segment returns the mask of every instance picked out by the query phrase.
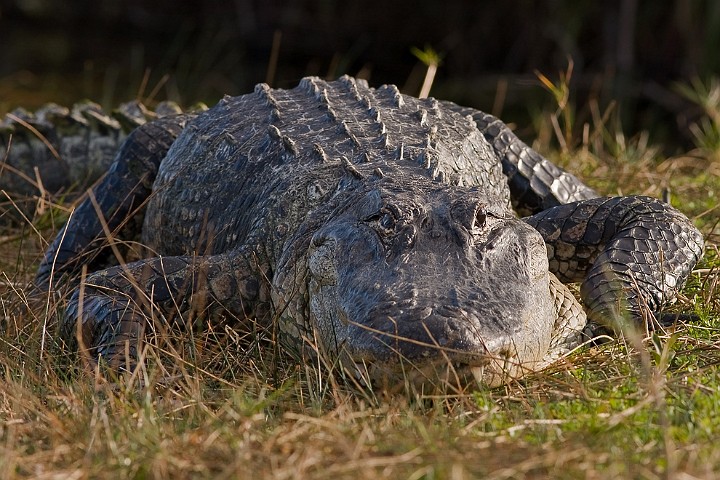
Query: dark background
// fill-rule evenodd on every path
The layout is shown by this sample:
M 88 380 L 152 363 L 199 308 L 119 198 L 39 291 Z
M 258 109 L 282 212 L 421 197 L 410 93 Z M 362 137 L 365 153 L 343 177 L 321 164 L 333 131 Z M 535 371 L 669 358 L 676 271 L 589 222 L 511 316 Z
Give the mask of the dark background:
M 624 132 L 650 131 L 652 139 L 671 149 L 686 148 L 691 140 L 686 126 L 703 112 L 676 91 L 675 82 L 708 77 L 720 71 L 720 2 L 713 0 L 546 0 L 471 1 L 467 0 L 215 0 L 123 0 L 0 0 L 0 113 L 21 105 L 34 108 L 47 100 L 65 104 L 88 97 L 108 106 L 133 98 L 172 99 L 188 105 L 198 100 L 213 103 L 223 94 L 236 95 L 250 91 L 255 83 L 268 80 L 274 87 L 291 87 L 304 75 L 338 76 L 345 73 L 367 77 L 372 84 L 395 83 L 406 93 L 418 94 L 425 68 L 410 49 L 430 47 L 443 56 L 431 95 L 501 114 L 505 119 L 526 127 L 535 113 L 553 107 L 551 96 L 541 87 L 534 72 L 538 70 L 553 80 L 573 62 L 572 98 L 579 106 L 596 99 L 604 107 L 617 100 Z M 274 40 L 279 49 L 273 74 L 270 55 Z

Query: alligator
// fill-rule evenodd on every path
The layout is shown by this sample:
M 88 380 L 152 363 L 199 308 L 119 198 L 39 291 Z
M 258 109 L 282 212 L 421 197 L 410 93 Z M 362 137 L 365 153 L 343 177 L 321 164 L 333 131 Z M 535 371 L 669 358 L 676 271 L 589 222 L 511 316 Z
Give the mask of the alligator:
M 262 83 L 246 96 L 226 97 L 208 111 L 165 116 L 139 126 L 123 142 L 108 173 L 76 209 L 43 256 L 35 281 L 37 288 L 51 293 L 65 284 L 72 292 L 57 332 L 67 347 L 84 351 L 95 362 L 120 371 L 136 366 L 149 332 L 236 319 L 271 329 L 281 346 L 299 361 L 322 358 L 370 385 L 444 381 L 466 385 L 499 385 L 541 368 L 582 343 L 591 324 L 616 332 L 651 328 L 677 294 L 703 252 L 703 237 L 686 216 L 662 201 L 645 196 L 603 197 L 526 145 L 501 120 L 480 111 L 431 98 L 421 99 L 403 94 L 392 84 L 371 89 L 366 81 L 345 76 L 333 82 L 309 76 L 292 89 L 273 89 Z M 124 262 L 117 245 L 137 237 L 146 248 L 139 260 Z M 565 283 L 580 283 L 581 305 Z

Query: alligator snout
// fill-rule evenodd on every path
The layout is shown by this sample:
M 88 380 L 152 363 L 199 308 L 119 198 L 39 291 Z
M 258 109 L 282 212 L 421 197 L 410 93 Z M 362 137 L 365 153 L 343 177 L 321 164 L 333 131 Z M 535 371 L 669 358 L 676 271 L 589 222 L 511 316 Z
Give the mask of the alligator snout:
M 526 352 L 519 351 L 511 335 L 488 335 L 471 328 L 484 320 L 469 317 L 468 313 L 456 308 L 442 306 L 435 309 L 428 307 L 399 312 L 400 318 L 376 316 L 370 323 L 379 325 L 392 325 L 396 331 L 390 332 L 359 324 L 352 334 L 359 336 L 361 331 L 369 333 L 365 342 L 349 342 L 343 346 L 344 353 L 348 353 L 361 377 L 370 383 L 381 384 L 410 382 L 416 385 L 429 382 L 437 386 L 445 383 L 458 384 L 464 387 L 476 383 L 480 385 L 496 386 L 533 368 L 537 363 L 534 359 L 528 360 Z

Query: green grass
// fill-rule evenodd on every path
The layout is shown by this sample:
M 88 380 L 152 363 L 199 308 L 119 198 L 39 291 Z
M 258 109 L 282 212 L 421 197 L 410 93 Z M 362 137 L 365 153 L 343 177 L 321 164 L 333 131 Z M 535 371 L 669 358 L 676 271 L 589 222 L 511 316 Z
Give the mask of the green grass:
M 494 478 L 646 478 L 715 477 L 720 474 L 720 368 L 720 265 L 719 244 L 720 146 L 705 142 L 689 153 L 666 158 L 642 136 L 627 138 L 612 125 L 612 115 L 595 114 L 591 125 L 575 125 L 564 109 L 575 108 L 564 96 L 562 107 L 544 116 L 545 125 L 560 124 L 564 147 L 556 149 L 553 137 L 539 133 L 536 147 L 605 193 L 669 194 L 671 201 L 693 218 L 708 238 L 707 254 L 687 283 L 676 309 L 697 314 L 700 321 L 655 334 L 638 344 L 620 340 L 582 349 L 548 369 L 500 388 L 449 394 L 389 394 L 349 385 L 340 375 L 312 365 L 298 365 L 276 352 L 267 337 L 253 342 L 236 331 L 213 331 L 160 342 L 149 348 L 148 366 L 132 377 L 108 378 L 82 370 L 48 338 L 42 343 L 42 328 L 47 316 L 42 305 L 28 312 L 25 287 L 54 228 L 50 212 L 37 222 L 40 235 L 27 229 L 6 232 L 0 245 L 1 283 L 0 307 L 7 324 L 0 342 L 0 478 L 393 478 L 427 479 Z M 717 128 L 708 114 L 705 124 Z

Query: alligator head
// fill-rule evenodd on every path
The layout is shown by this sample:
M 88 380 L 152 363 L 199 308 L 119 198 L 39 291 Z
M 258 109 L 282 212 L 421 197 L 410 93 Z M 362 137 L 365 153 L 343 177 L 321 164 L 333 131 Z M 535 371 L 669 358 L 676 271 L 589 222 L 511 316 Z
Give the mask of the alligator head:
M 555 313 L 549 287 L 548 261 L 545 244 L 537 231 L 471 189 L 443 186 L 425 179 L 403 179 L 402 183 L 385 180 L 345 194 L 319 224 L 313 218 L 305 229 L 302 260 L 306 274 L 303 283 L 303 306 L 313 333 L 304 335 L 316 341 L 324 351 L 340 357 L 342 363 L 373 383 L 410 376 L 413 382 L 443 378 L 464 383 L 473 377 L 485 385 L 496 385 L 540 362 L 549 345 Z M 280 289 L 286 292 L 298 286 L 285 284 Z

